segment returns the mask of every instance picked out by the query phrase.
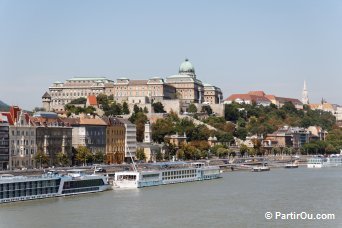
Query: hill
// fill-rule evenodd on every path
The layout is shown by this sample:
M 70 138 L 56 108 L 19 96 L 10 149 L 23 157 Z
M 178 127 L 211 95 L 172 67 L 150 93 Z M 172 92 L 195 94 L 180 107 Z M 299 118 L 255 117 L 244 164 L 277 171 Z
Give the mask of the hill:
M 5 103 L 4 102 L 0 100 L 0 111 L 9 111 L 10 106 Z

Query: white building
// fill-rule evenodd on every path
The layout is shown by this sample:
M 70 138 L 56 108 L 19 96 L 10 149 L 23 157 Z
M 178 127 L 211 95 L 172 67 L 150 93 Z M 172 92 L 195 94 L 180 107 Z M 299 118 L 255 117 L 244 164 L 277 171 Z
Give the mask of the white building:
M 129 120 L 125 119 L 119 119 L 120 122 L 124 123 L 125 127 L 125 161 L 127 162 L 131 162 L 131 156 L 134 158 L 136 155 L 137 142 L 136 137 L 136 125 L 130 122 Z
M 42 98 L 43 103 L 43 107 L 48 111 L 63 111 L 65 105 L 78 98 L 84 97 L 85 98 L 90 95 L 94 95 L 105 94 L 109 95 L 113 94 L 113 90 L 114 82 L 104 77 L 75 77 L 65 81 L 64 83 L 59 81 L 54 82 L 49 88 L 49 92 L 44 94 Z
M 28 118 L 26 118 L 24 112 L 21 110 L 17 120 L 14 120 L 14 125 L 10 125 L 9 130 L 9 138 L 10 142 L 9 146 L 10 156 L 10 160 L 9 164 L 11 169 L 27 167 L 25 168 L 31 168 L 35 167 L 36 161 L 33 159 L 37 152 L 36 135 L 36 127 L 31 124 Z

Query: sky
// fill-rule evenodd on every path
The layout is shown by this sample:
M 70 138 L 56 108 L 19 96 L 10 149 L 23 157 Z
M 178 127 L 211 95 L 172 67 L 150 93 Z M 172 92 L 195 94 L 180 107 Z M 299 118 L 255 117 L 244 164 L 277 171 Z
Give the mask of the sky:
M 165 77 L 177 74 L 179 66 L 185 58 L 189 58 L 195 68 L 197 78 L 203 82 L 212 84 L 221 88 L 225 98 L 234 93 L 243 93 L 253 90 L 262 90 L 269 94 L 301 99 L 303 80 L 307 81 L 310 103 L 318 103 L 323 98 L 329 102 L 342 105 L 342 95 L 340 91 L 342 80 L 342 1 L 338 0 L 278 0 L 232 0 L 218 1 L 190 0 L 154 1 L 150 0 L 100 1 L 75 0 L 71 1 L 9 0 L 0 0 L 0 99 L 10 105 L 18 105 L 28 110 L 42 106 L 41 97 L 54 81 L 62 81 L 74 77 L 103 76 L 113 80 L 123 76 L 132 79 L 145 79 L 155 76 Z

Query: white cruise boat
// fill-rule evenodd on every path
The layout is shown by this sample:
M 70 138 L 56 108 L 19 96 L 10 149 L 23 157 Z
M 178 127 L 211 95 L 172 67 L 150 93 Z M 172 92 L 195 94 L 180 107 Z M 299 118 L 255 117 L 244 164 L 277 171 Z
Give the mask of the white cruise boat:
M 270 167 L 269 167 L 265 165 L 260 165 L 262 166 L 256 166 L 252 167 L 252 171 L 251 169 L 252 172 L 257 172 L 270 171 Z
M 148 170 L 140 171 L 138 170 L 134 171 L 130 171 L 116 172 L 115 177 L 113 183 L 114 187 L 123 188 L 139 188 L 153 186 L 170 184 L 187 182 L 207 180 L 219 178 L 221 177 L 221 174 L 219 166 L 205 166 L 204 163 L 194 163 L 190 164 L 186 163 L 176 163 L 171 162 L 169 163 L 161 163 L 163 168 L 159 169 Z M 177 167 L 173 167 L 174 164 L 177 164 Z
M 0 204 L 10 202 L 39 199 L 54 197 L 79 194 L 93 192 L 99 192 L 111 189 L 111 187 L 104 176 L 96 175 L 86 175 L 84 170 L 69 170 L 67 175 L 61 175 L 55 172 L 49 172 L 40 176 L 31 177 L 21 176 L 15 176 L 6 174 L 4 175 L 0 175 Z
M 307 167 L 310 168 L 314 168 L 333 167 L 342 167 L 342 156 L 338 155 L 332 155 L 329 157 L 325 157 L 317 156 L 309 158 L 307 162 Z

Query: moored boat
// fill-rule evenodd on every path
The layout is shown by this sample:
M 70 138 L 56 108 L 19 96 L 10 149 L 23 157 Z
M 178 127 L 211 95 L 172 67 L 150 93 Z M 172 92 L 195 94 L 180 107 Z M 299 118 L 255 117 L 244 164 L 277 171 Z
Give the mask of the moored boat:
M 283 167 L 288 168 L 298 168 L 298 164 L 294 163 L 288 163 Z
M 307 163 L 307 167 L 310 168 L 314 168 L 333 167 L 342 167 L 342 156 L 338 155 L 330 155 L 329 157 L 315 156 L 308 159 Z
M 270 167 L 265 165 L 261 165 L 263 166 L 256 166 L 252 167 L 252 171 L 255 172 L 257 172 L 270 171 Z
M 163 163 L 167 165 L 160 169 L 144 170 L 127 171 L 119 172 L 115 173 L 115 177 L 113 183 L 114 187 L 123 188 L 139 188 L 153 186 L 170 184 L 197 181 L 207 180 L 219 178 L 221 177 L 220 167 L 216 166 L 205 166 L 204 163 L 194 163 L 190 164 L 186 163 L 171 163 Z M 174 168 L 173 164 L 177 164 Z
M 87 175 L 84 170 L 69 170 L 67 175 L 61 175 L 56 172 L 49 172 L 40 176 L 34 176 L 30 177 L 24 176 L 2 175 L 0 177 L 0 203 L 30 200 L 48 198 L 94 192 L 99 192 L 107 190 L 111 188 L 106 179 L 105 176 L 95 175 Z

